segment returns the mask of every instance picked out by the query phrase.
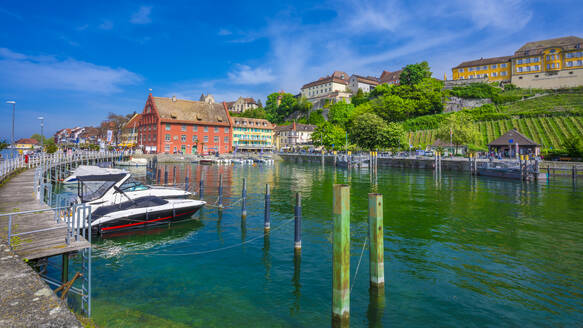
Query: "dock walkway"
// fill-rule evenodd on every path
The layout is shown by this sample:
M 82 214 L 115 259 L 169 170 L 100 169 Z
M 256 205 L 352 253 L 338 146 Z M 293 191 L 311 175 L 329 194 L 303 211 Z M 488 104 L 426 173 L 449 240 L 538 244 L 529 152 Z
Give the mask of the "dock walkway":
M 12 234 L 17 234 L 25 232 L 43 230 L 38 232 L 22 235 L 12 241 L 12 247 L 14 252 L 21 257 L 30 260 L 78 251 L 91 246 L 87 240 L 81 237 L 76 241 L 72 239 L 66 244 L 67 226 L 64 222 L 57 223 L 54 218 L 54 214 L 47 205 L 39 203 L 34 194 L 34 169 L 30 169 L 14 177 L 0 188 L 0 213 L 19 212 L 42 209 L 47 209 L 47 211 L 38 213 L 14 215 L 12 220 Z M 0 215 L 0 239 L 6 240 L 7 235 L 8 217 Z

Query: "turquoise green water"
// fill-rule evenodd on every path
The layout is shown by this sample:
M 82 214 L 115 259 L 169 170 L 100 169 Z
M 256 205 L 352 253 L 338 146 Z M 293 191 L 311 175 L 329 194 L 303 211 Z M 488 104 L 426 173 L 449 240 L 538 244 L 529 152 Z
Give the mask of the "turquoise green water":
M 434 326 L 579 326 L 583 320 L 583 182 L 578 187 L 566 179 L 540 183 L 530 183 L 471 177 L 466 174 L 446 172 L 437 179 L 432 171 L 379 169 L 377 179 L 371 179 L 368 170 L 347 170 L 308 164 L 277 163 L 271 167 L 191 166 L 197 184 L 201 172 L 207 180 L 205 199 L 216 198 L 218 170 L 224 175 L 226 202 L 239 197 L 242 178 L 247 177 L 249 195 L 247 221 L 241 222 L 239 206 L 225 209 L 220 215 L 216 209 L 206 208 L 187 222 L 97 241 L 93 252 L 93 317 L 98 325 L 106 327 L 321 327 L 331 325 L 332 187 L 334 183 L 349 183 L 351 187 L 351 282 L 367 232 L 367 194 L 373 190 L 384 194 L 384 221 L 386 294 L 381 303 L 372 299 L 368 289 L 368 251 L 364 256 L 351 293 L 351 327 Z M 303 245 L 300 263 L 293 259 L 293 200 L 295 191 L 301 191 L 303 199 Z M 272 186 L 272 234 L 263 238 L 263 192 L 266 182 Z M 179 180 L 183 179 L 186 167 L 179 167 Z M 200 253 L 230 246 L 234 247 L 211 253 Z

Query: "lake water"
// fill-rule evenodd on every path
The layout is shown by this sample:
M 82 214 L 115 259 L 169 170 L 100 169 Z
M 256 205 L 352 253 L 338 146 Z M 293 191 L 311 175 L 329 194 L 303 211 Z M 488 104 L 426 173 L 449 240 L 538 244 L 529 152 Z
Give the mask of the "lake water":
M 351 278 L 353 282 L 350 323 L 352 327 L 471 326 L 579 326 L 583 321 L 583 182 L 577 187 L 569 179 L 537 183 L 470 177 L 467 173 L 445 172 L 437 178 L 432 171 L 380 168 L 376 179 L 372 179 L 367 170 L 346 170 L 312 164 L 283 163 L 262 167 L 236 166 L 178 166 L 179 180 L 189 171 L 197 186 L 201 173 L 206 181 L 205 199 L 216 199 L 218 175 L 223 174 L 226 204 L 239 198 L 243 177 L 248 181 L 248 218 L 242 223 L 239 205 L 219 211 L 208 206 L 186 222 L 95 241 L 93 255 L 93 318 L 100 327 L 325 327 L 331 323 L 332 235 L 332 187 L 335 182 L 351 184 Z M 368 279 L 368 250 L 364 254 L 355 282 L 355 273 L 367 231 L 367 194 L 372 191 L 384 194 L 385 299 L 371 302 Z M 303 200 L 303 233 L 301 261 L 294 261 L 293 222 L 293 204 L 295 191 L 301 191 Z M 263 236 L 263 194 L 266 182 L 272 187 L 272 231 L 267 238 Z M 138 169 L 134 174 L 145 180 L 145 172 Z

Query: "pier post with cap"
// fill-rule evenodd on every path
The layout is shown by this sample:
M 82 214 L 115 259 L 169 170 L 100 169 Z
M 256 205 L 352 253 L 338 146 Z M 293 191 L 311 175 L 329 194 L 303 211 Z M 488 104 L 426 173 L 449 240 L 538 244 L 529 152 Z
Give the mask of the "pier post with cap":
M 270 228 L 270 189 L 269 184 L 266 184 L 265 191 L 265 201 L 264 220 L 264 230 L 269 232 Z
M 300 192 L 296 192 L 296 198 L 295 213 L 294 220 L 295 224 L 294 235 L 294 249 L 299 251 L 299 249 L 300 251 L 302 246 L 301 237 L 301 227 L 302 215 L 301 194 Z
M 370 246 L 369 250 L 370 280 L 370 288 L 384 289 L 384 252 L 383 229 L 383 198 L 382 194 L 374 193 L 370 193 L 368 203 L 368 221 Z
M 333 190 L 333 277 L 332 286 L 333 290 L 332 301 L 332 320 L 334 325 L 340 324 L 342 326 L 349 322 L 350 312 L 350 187 L 347 185 L 334 185 Z
M 247 215 L 246 199 L 247 195 L 247 187 L 246 178 L 243 179 L 242 196 L 242 206 L 241 215 L 242 219 L 246 219 Z

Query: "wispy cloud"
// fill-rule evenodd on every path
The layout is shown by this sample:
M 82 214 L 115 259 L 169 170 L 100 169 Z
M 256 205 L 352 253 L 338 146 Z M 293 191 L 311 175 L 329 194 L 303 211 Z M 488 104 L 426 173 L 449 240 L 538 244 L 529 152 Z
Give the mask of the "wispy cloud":
M 10 16 L 17 19 L 21 21 L 23 21 L 23 19 L 20 15 L 13 12 L 7 10 L 3 8 L 0 8 L 0 13 Z
M 235 84 L 243 84 L 254 85 L 267 83 L 275 81 L 275 77 L 272 73 L 271 69 L 258 67 L 259 68 L 252 68 L 246 65 L 238 65 L 234 71 L 228 73 L 229 80 Z
M 223 28 L 218 31 L 217 35 L 222 36 L 227 36 L 232 34 L 232 32 L 230 30 Z
M 122 91 L 122 86 L 136 84 L 142 81 L 141 76 L 122 68 L 111 68 L 73 59 L 67 59 L 61 60 L 53 56 L 31 56 L 15 52 L 5 48 L 0 48 L 0 69 L 3 73 L 0 77 L 0 83 L 3 87 L 16 86 L 26 89 L 65 90 L 92 93 L 110 94 Z
M 151 23 L 151 17 L 150 17 L 152 9 L 152 6 L 141 6 L 131 17 L 130 22 L 134 24 L 147 24 Z
M 533 14 L 526 1 L 520 0 L 500 0 L 496 1 L 488 0 L 474 0 L 470 1 L 464 0 L 459 0 L 456 5 L 463 11 L 467 13 L 477 27 L 481 29 L 488 27 L 492 27 L 500 29 L 521 30 L 531 19 Z

